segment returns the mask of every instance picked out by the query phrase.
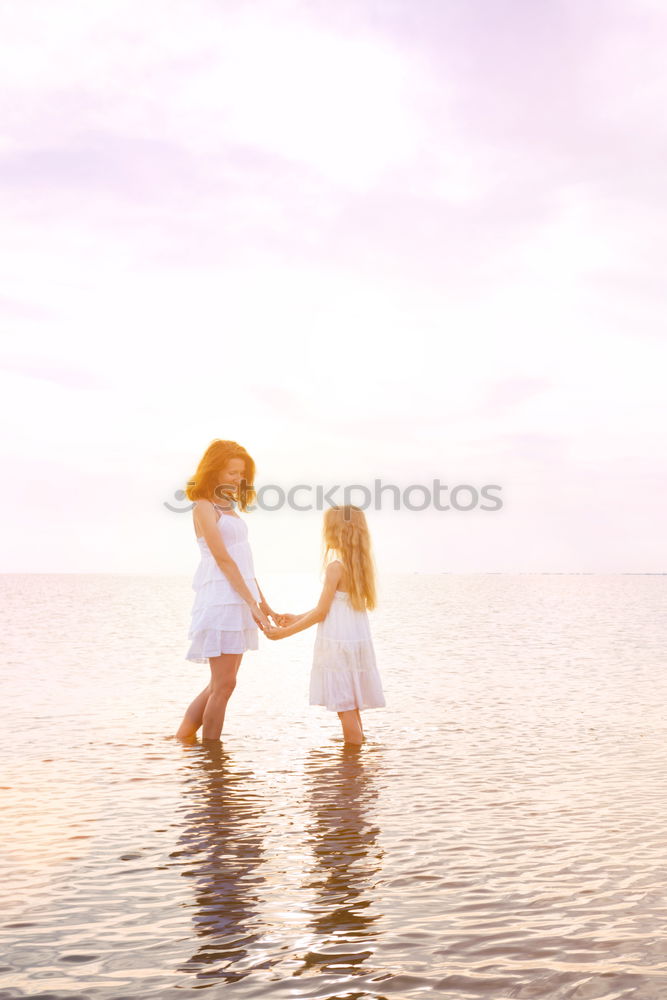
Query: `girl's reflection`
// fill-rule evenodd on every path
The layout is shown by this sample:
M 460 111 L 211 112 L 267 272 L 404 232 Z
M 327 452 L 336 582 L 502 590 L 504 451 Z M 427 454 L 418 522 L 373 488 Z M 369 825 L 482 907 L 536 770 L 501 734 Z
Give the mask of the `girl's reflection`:
M 306 887 L 316 890 L 316 898 L 307 908 L 313 916 L 310 923 L 314 933 L 313 945 L 304 959 L 304 966 L 297 974 L 319 971 L 340 974 L 357 971 L 366 958 L 373 953 L 374 932 L 373 925 L 378 916 L 372 909 L 374 888 L 383 853 L 376 843 L 379 829 L 372 821 L 372 808 L 378 794 L 372 778 L 379 758 L 367 745 L 362 749 L 345 743 L 339 750 L 315 749 L 307 755 L 305 773 L 306 795 L 312 818 L 305 831 L 316 861 Z
M 257 887 L 264 882 L 260 869 L 264 859 L 261 831 L 265 807 L 252 771 L 239 769 L 218 740 L 191 747 L 188 751 L 189 773 L 185 787 L 183 829 L 179 842 L 180 848 L 171 855 L 185 860 L 183 874 L 192 880 L 195 903 L 193 917 L 196 935 L 204 940 L 191 959 L 179 967 L 179 971 L 192 972 L 198 978 L 232 982 L 240 980 L 252 972 L 251 952 L 253 943 L 261 937 L 262 930 L 257 912 Z

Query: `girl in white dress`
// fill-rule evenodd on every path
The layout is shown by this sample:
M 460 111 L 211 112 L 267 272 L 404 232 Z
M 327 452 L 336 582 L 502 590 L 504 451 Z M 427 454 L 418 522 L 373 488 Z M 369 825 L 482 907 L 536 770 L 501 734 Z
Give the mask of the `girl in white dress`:
M 310 704 L 323 706 L 339 715 L 345 742 L 359 744 L 365 740 L 360 710 L 386 706 L 382 684 L 377 668 L 367 612 L 376 606 L 375 576 L 369 531 L 363 511 L 354 505 L 331 507 L 325 512 L 323 526 L 325 577 L 323 587 L 317 607 L 299 616 L 283 615 L 286 626 L 268 628 L 265 633 L 269 639 L 279 639 L 292 635 L 317 623 L 317 627 L 310 681 Z
M 176 736 L 191 741 L 201 725 L 204 739 L 219 739 L 224 721 L 226 707 L 234 688 L 243 653 L 258 648 L 258 626 L 264 630 L 269 626 L 269 615 L 282 624 L 282 616 L 273 612 L 263 596 L 256 579 L 246 523 L 233 510 L 233 500 L 244 512 L 255 497 L 253 486 L 255 463 L 245 449 L 233 441 L 214 440 L 201 459 L 194 478 L 187 483 L 186 494 L 194 502 L 193 513 L 194 527 L 201 558 L 191 586 L 196 591 L 188 637 L 191 642 L 185 658 L 193 663 L 209 663 L 211 680 L 188 707 Z

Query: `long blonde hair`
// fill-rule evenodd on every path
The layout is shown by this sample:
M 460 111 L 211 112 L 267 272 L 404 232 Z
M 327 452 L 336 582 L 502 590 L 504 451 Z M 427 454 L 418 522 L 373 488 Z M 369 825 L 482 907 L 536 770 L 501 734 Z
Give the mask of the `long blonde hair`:
M 324 568 L 331 560 L 330 553 L 334 553 L 341 561 L 346 571 L 346 580 L 351 606 L 357 610 L 371 610 L 376 607 L 375 568 L 370 536 L 364 513 L 360 508 L 353 505 L 332 506 L 324 513 L 323 528 L 323 562 Z
M 214 439 L 207 448 L 198 465 L 194 477 L 187 482 L 185 492 L 189 500 L 208 499 L 215 495 L 218 478 L 230 459 L 239 458 L 243 460 L 245 465 L 245 477 L 240 481 L 238 507 L 245 512 L 256 496 L 254 488 L 255 466 L 254 461 L 245 449 L 235 441 Z

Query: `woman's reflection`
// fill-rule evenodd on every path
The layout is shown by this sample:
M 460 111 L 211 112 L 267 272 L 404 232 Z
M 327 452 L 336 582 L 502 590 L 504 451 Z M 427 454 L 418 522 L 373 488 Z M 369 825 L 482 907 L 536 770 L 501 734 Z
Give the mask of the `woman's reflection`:
M 192 880 L 195 901 L 193 918 L 196 936 L 204 939 L 192 958 L 177 969 L 190 972 L 200 979 L 216 979 L 222 982 L 238 981 L 252 972 L 254 963 L 250 959 L 253 943 L 263 935 L 257 910 L 257 887 L 265 881 L 260 872 L 264 859 L 261 831 L 265 806 L 252 771 L 240 769 L 217 740 L 188 747 L 187 751 L 188 771 L 185 788 L 183 810 L 183 831 L 179 839 L 179 849 L 170 856 L 180 858 L 184 866 L 183 875 Z
M 312 914 L 310 922 L 314 940 L 297 975 L 312 972 L 354 973 L 373 952 L 374 932 L 373 925 L 379 915 L 372 911 L 373 892 L 383 853 L 376 842 L 379 829 L 372 821 L 372 807 L 378 795 L 372 776 L 377 769 L 378 754 L 366 745 L 363 749 L 348 744 L 334 750 L 314 749 L 307 755 L 305 773 L 306 798 L 312 818 L 306 829 L 306 838 L 314 854 L 314 867 L 305 887 L 316 890 L 316 899 L 305 908 Z

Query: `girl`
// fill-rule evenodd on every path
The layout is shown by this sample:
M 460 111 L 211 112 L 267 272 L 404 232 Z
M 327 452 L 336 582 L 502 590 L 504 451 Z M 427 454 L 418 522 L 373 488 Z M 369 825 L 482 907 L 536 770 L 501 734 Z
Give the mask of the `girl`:
M 257 624 L 264 630 L 269 626 L 268 616 L 282 624 L 282 616 L 273 613 L 256 581 L 246 523 L 233 510 L 234 499 L 244 512 L 255 496 L 254 486 L 255 463 L 245 449 L 234 441 L 214 440 L 203 455 L 193 479 L 188 482 L 185 493 L 194 502 L 193 521 L 201 558 L 192 586 L 196 593 L 188 638 L 192 641 L 185 658 L 193 663 L 209 663 L 211 674 L 209 683 L 188 707 L 176 736 L 191 741 L 201 725 L 204 739 L 219 739 L 224 721 L 226 707 L 234 688 L 243 653 L 258 648 Z
M 310 704 L 323 706 L 338 713 L 346 743 L 361 744 L 364 739 L 360 710 L 385 706 L 382 684 L 376 665 L 367 612 L 376 606 L 375 577 L 370 538 L 363 510 L 353 505 L 334 506 L 325 512 L 323 526 L 325 580 L 318 604 L 314 609 L 300 616 L 283 615 L 286 627 L 269 627 L 265 632 L 269 639 L 281 639 L 318 623 L 310 681 Z M 337 558 L 329 559 L 330 552 Z

